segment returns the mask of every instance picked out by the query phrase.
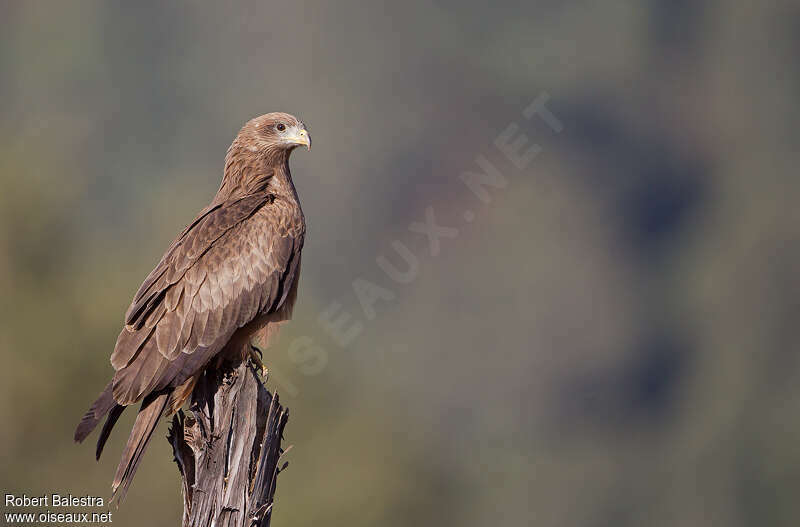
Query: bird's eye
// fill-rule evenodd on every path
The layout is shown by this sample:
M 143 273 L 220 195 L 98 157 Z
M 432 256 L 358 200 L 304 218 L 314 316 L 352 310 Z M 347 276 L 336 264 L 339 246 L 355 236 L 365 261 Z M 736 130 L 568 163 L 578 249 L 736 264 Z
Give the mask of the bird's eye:
M 278 131 L 284 131 L 286 127 L 285 126 L 284 124 L 280 123 L 276 125 L 276 127 Z

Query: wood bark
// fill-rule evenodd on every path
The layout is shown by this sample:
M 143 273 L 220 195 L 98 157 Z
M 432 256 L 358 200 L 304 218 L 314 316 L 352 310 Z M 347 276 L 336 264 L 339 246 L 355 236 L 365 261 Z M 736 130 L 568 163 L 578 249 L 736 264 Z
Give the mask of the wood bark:
M 282 433 L 288 419 L 288 410 L 281 407 L 277 393 L 271 395 L 247 360 L 237 364 L 227 363 L 216 369 L 209 369 L 199 380 L 194 390 L 189 414 L 180 411 L 174 416 L 168 437 L 182 477 L 184 505 L 183 527 L 243 527 L 265 527 L 270 524 L 277 474 L 288 464 L 278 467 L 284 451 L 281 447 Z

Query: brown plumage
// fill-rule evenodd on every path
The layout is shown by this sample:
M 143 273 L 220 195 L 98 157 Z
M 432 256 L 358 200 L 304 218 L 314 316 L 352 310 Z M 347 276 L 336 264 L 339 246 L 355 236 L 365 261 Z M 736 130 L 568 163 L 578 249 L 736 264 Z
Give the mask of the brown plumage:
M 305 223 L 288 165 L 290 152 L 299 145 L 310 147 L 310 138 L 303 123 L 291 115 L 273 112 L 246 122 L 227 152 L 222 184 L 212 202 L 184 229 L 140 287 L 129 308 L 110 360 L 116 373 L 76 428 L 75 441 L 83 441 L 104 417 L 108 416 L 97 443 L 97 459 L 114 425 L 126 406 L 143 401 L 111 487 L 119 500 L 124 498 L 142 455 L 161 415 L 175 412 L 191 394 L 196 380 L 213 358 L 248 353 L 250 340 L 260 331 L 265 337 L 274 332 L 278 325 L 289 318 L 296 296 Z

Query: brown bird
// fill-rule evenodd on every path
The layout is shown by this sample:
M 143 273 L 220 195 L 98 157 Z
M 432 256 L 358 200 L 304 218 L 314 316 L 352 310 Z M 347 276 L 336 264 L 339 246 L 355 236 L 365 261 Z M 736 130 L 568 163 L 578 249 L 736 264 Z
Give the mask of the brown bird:
M 110 359 L 116 373 L 76 428 L 75 441 L 82 442 L 104 417 L 108 415 L 97 442 L 96 455 L 98 459 L 115 423 L 127 406 L 143 401 L 112 483 L 113 495 L 122 501 L 160 417 L 176 412 L 190 396 L 198 378 L 213 359 L 238 358 L 244 361 L 249 355 L 259 363 L 252 341 L 260 338 L 263 344 L 282 322 L 289 320 L 296 297 L 305 229 L 305 221 L 289 169 L 288 160 L 293 149 L 302 145 L 310 149 L 311 140 L 304 123 L 287 113 L 270 113 L 247 121 L 227 151 L 222 184 L 213 199 L 179 235 L 138 290 L 125 316 L 125 321 Z

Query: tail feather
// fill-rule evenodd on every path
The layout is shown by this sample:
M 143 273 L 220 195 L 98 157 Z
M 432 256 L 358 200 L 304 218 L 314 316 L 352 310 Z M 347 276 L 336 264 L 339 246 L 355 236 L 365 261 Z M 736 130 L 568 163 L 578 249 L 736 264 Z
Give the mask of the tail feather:
M 75 431 L 74 438 L 75 442 L 81 442 L 92 432 L 107 413 L 118 406 L 113 397 L 112 388 L 112 383 L 109 383 L 101 393 L 98 398 L 82 418 Z
M 133 427 L 116 472 L 112 486 L 113 496 L 119 503 L 124 499 L 142 456 L 162 415 L 166 408 L 170 395 L 168 391 L 149 394 L 144 400 L 137 416 Z M 108 418 L 110 422 L 113 415 Z
M 120 405 L 116 405 L 110 412 L 102 429 L 97 441 L 96 452 L 96 459 L 99 460 L 107 440 L 118 419 L 126 408 L 126 406 Z

